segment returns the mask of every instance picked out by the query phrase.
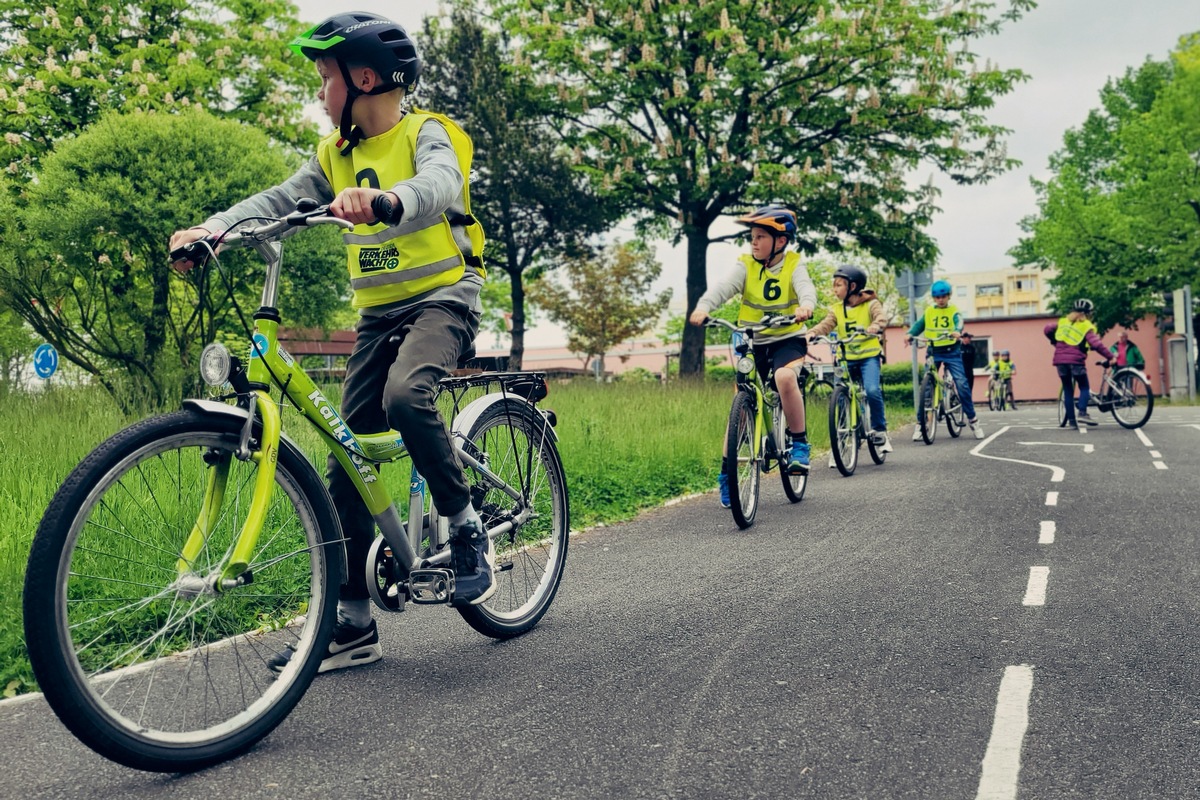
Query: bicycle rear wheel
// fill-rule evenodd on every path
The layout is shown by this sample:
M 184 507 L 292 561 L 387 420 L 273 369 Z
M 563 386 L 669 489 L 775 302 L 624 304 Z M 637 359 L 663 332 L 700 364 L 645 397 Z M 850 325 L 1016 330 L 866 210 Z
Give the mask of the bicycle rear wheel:
M 1147 422 L 1151 415 L 1154 403 L 1154 397 L 1146 380 L 1135 370 L 1123 370 L 1117 372 L 1113 377 L 1115 388 L 1110 398 L 1112 415 L 1121 426 L 1130 429 L 1139 428 Z
M 918 400 L 918 415 L 917 424 L 921 433 L 923 441 L 929 446 L 934 442 L 937 432 L 937 425 L 936 378 L 932 373 L 927 371 L 921 382 L 920 392 Z
M 843 476 L 849 477 L 856 471 L 858 454 L 858 435 L 857 426 L 852 420 L 851 398 L 848 388 L 843 385 L 835 386 L 829 409 L 830 444 L 836 467 Z
M 321 479 L 301 453 L 281 442 L 273 492 L 257 548 L 248 566 L 254 582 L 218 591 L 211 586 L 228 560 L 248 509 L 259 462 L 236 459 L 242 420 L 186 410 L 140 422 L 105 441 L 69 475 L 52 500 L 34 539 L 24 589 L 25 632 L 34 672 L 50 706 L 69 729 L 93 750 L 128 767 L 174 773 L 202 768 L 244 752 L 278 725 L 297 703 L 315 675 L 332 629 L 343 563 L 339 523 Z M 223 502 L 210 520 L 211 531 L 185 576 L 178 567 L 183 546 L 200 518 L 211 476 L 227 469 Z M 279 676 L 268 668 L 268 658 L 287 647 L 294 653 Z
M 730 509 L 736 524 L 743 530 L 753 525 L 758 506 L 761 471 L 759 467 L 759 444 L 755 435 L 756 410 L 754 397 L 746 391 L 738 391 L 735 395 L 731 409 L 727 431 L 726 454 L 726 476 L 730 492 Z
M 464 471 L 471 488 L 472 501 L 488 530 L 528 510 L 532 512 L 524 522 L 495 539 L 496 563 L 494 578 L 498 584 L 496 592 L 482 604 L 457 608 L 461 616 L 474 630 L 496 639 L 512 638 L 530 630 L 543 617 L 553 601 L 562 578 L 569 541 L 569 499 L 564 470 L 551 428 L 545 417 L 528 402 L 514 398 L 491 406 L 471 427 L 467 449 L 495 475 L 522 495 L 520 503 L 487 481 L 479 471 L 468 466 Z
M 777 401 L 771 410 L 773 425 L 773 432 L 778 452 L 779 469 L 785 495 L 792 504 L 802 501 L 807 485 L 808 473 L 796 474 L 789 474 L 787 467 L 788 457 L 786 423 L 781 404 Z

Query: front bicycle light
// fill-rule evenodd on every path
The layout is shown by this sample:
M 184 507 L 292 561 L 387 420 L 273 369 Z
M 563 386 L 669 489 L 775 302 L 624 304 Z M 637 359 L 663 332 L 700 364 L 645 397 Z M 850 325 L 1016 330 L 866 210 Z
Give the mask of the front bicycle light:
M 749 375 L 755 370 L 755 364 L 753 358 L 748 355 L 742 355 L 737 360 L 735 364 L 735 368 L 737 372 L 743 375 Z
M 232 358 L 230 353 L 224 345 L 215 342 L 207 345 L 203 350 L 200 357 L 200 372 L 202 380 L 208 385 L 214 387 L 220 387 L 228 382 L 232 369 Z

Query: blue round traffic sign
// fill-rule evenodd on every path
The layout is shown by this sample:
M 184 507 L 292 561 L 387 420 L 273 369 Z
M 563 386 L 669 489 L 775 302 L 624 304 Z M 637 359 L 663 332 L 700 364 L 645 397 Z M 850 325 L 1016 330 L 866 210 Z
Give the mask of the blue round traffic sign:
M 56 371 L 58 366 L 59 360 L 58 354 L 55 348 L 50 343 L 44 343 L 36 347 L 33 358 L 33 364 L 35 372 L 41 379 L 49 379 Z

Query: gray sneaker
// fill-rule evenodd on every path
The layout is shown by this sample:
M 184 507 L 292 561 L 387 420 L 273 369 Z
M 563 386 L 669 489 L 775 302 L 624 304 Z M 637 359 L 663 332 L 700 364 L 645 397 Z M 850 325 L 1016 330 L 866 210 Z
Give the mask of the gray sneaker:
M 977 420 L 972 422 L 968 422 L 973 432 L 975 439 L 980 440 L 984 439 L 985 435 Z
M 1088 426 L 1097 426 L 1098 424 L 1097 420 L 1093 417 L 1086 413 L 1077 413 L 1077 422 L 1085 424 Z

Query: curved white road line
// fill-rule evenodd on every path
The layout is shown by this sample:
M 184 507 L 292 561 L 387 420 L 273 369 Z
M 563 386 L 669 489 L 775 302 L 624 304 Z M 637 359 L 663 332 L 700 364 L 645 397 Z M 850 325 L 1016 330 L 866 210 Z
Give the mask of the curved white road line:
M 1049 469 L 1052 473 L 1051 482 L 1063 482 L 1065 475 L 1065 470 L 1060 467 L 1053 465 L 1017 459 L 982 454 L 981 450 L 1005 432 L 1009 430 L 1011 426 L 1004 426 L 978 444 L 970 451 L 971 455 L 987 459 L 1004 461 Z

